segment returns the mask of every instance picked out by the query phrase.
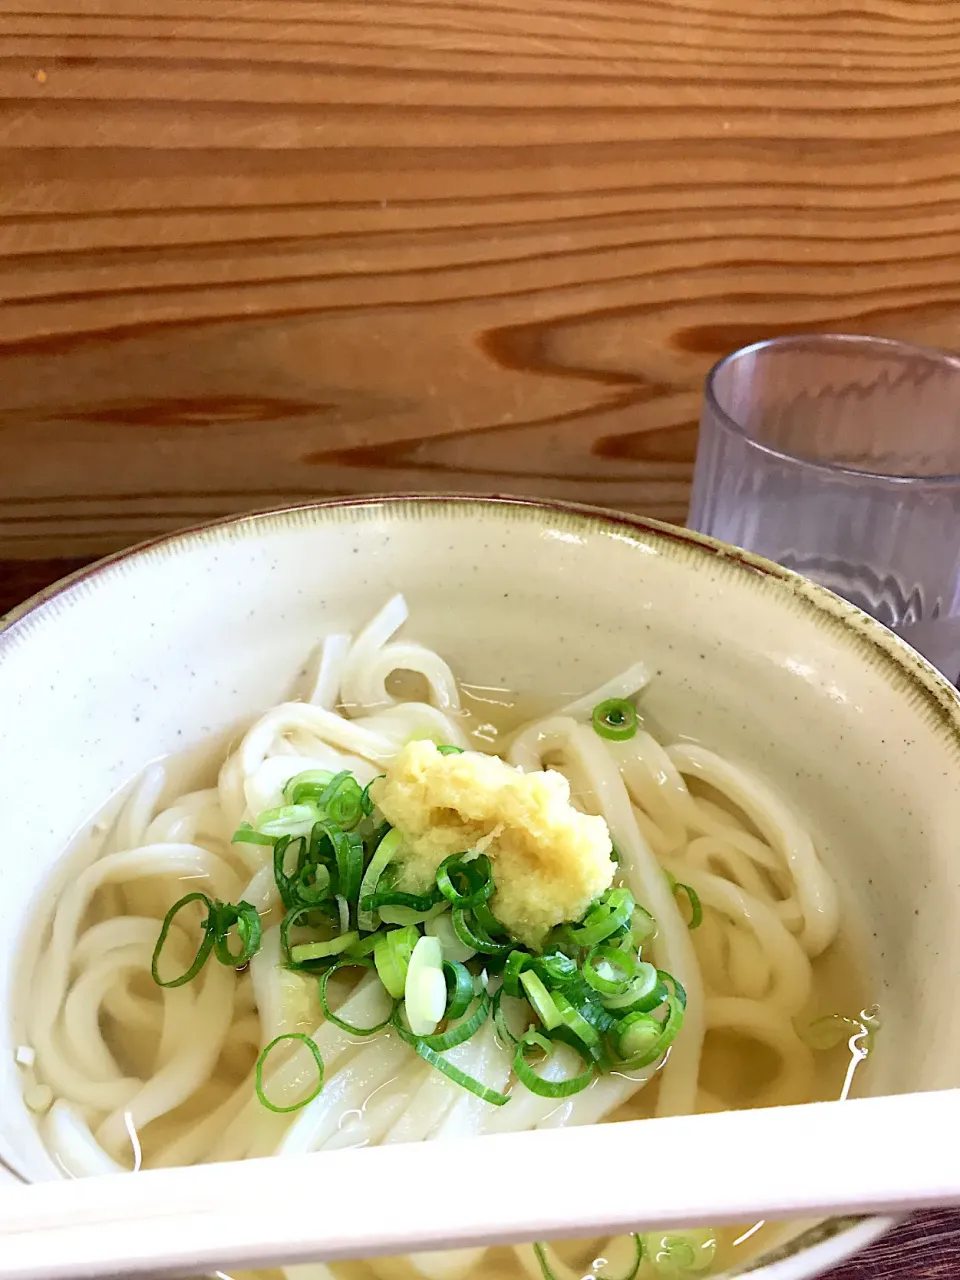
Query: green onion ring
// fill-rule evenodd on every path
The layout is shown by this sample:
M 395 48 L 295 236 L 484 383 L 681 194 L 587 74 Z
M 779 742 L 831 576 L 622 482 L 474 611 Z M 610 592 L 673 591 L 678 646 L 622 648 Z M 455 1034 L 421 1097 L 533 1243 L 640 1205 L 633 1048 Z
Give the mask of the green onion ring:
M 358 928 L 363 932 L 374 932 L 377 927 L 375 912 L 366 910 L 363 904 L 365 898 L 374 895 L 380 879 L 384 871 L 400 849 L 402 838 L 399 832 L 391 828 L 387 828 L 386 832 L 377 844 L 374 852 L 361 881 L 359 906 L 357 916 Z
M 515 998 L 525 998 L 520 986 L 520 976 L 523 971 L 532 964 L 533 956 L 529 953 L 518 948 L 508 954 L 502 973 L 503 989 L 511 996 Z
M 290 954 L 294 966 L 299 968 L 312 961 L 326 961 L 348 950 L 361 939 L 358 932 L 348 930 L 330 939 L 299 944 L 291 948 Z
M 370 795 L 370 789 L 375 782 L 386 779 L 383 774 L 375 778 L 363 788 L 361 795 L 361 808 L 364 815 L 369 816 L 374 812 L 375 804 Z
M 592 1048 L 600 1043 L 600 1036 L 596 1030 L 572 1004 L 562 992 L 554 992 L 552 998 L 555 1006 L 564 1024 L 587 1048 Z
M 452 908 L 451 917 L 454 930 L 462 944 L 484 954 L 494 956 L 502 956 L 513 950 L 515 943 L 496 943 L 483 928 L 477 923 L 475 911 L 472 920 L 468 919 L 468 913 L 459 908 Z
M 582 975 L 587 984 L 602 995 L 620 995 L 629 987 L 636 971 L 637 963 L 633 954 L 616 946 L 595 944 L 584 958 L 582 965 Z M 624 975 L 622 979 L 611 979 L 598 972 L 597 967 L 598 963 L 605 963 L 621 970 Z
M 375 934 L 374 961 L 379 978 L 384 987 L 392 998 L 400 1000 L 404 996 L 407 973 L 411 956 L 420 936 L 419 932 L 413 925 L 388 931 L 379 931 Z
M 486 1020 L 491 1010 L 491 1001 L 488 993 L 484 992 L 477 998 L 477 1006 L 472 1014 L 459 1025 L 444 1032 L 418 1036 L 413 1035 L 401 1022 L 398 1014 L 394 1015 L 393 1024 L 403 1039 L 413 1047 L 423 1045 L 435 1052 L 442 1053 L 468 1041 L 475 1035 Z
M 660 1006 L 667 998 L 668 993 L 666 987 L 660 982 L 657 970 L 649 962 L 641 961 L 637 964 L 634 977 L 623 992 L 610 996 L 601 996 L 601 1002 L 604 1008 L 622 1013 L 638 1011 L 648 1012 Z
M 175 903 L 165 915 L 152 957 L 151 970 L 153 979 L 158 986 L 165 988 L 173 988 L 181 986 L 190 981 L 200 972 L 214 945 L 214 938 L 211 926 L 211 918 L 214 912 L 214 905 L 209 896 L 201 892 L 194 892 L 184 896 Z M 208 915 L 202 924 L 203 936 L 193 961 L 184 973 L 171 981 L 163 981 L 158 974 L 158 961 L 174 919 L 180 910 L 195 901 L 202 901 L 207 907 Z
M 362 790 L 354 777 L 347 772 L 334 786 L 336 779 L 332 780 L 324 794 L 320 797 L 319 804 L 327 813 L 329 820 L 344 830 L 353 829 L 364 815 L 362 803 Z
M 591 1276 L 591 1280 L 636 1280 L 644 1255 L 644 1249 L 641 1236 L 636 1233 L 631 1233 L 630 1238 L 634 1242 L 635 1255 L 632 1267 L 622 1276 L 614 1277 L 604 1270 Z M 547 1245 L 540 1243 L 536 1243 L 532 1246 L 544 1280 L 557 1280 L 550 1264 L 547 1255 Z
M 567 931 L 571 940 L 578 946 L 589 947 L 605 940 L 618 931 L 629 925 L 636 904 L 628 889 L 618 888 L 607 891 L 595 905 L 588 911 L 580 925 L 569 927 Z
M 642 1238 L 638 1233 L 630 1233 L 630 1238 L 634 1243 L 635 1254 L 632 1266 L 622 1277 L 610 1277 L 604 1272 L 597 1276 L 596 1280 L 635 1280 L 643 1261 L 644 1253 Z
M 560 1025 L 563 1021 L 553 996 L 549 993 L 539 977 L 532 969 L 525 969 L 520 976 L 520 984 L 529 1003 L 546 1030 L 552 1030 Z
M 633 943 L 638 946 L 656 936 L 657 930 L 657 923 L 652 914 L 639 904 L 635 904 L 630 923 L 630 929 Z
M 534 958 L 532 966 L 544 983 L 551 989 L 568 984 L 576 979 L 579 974 L 577 963 L 561 951 L 551 953 Z
M 465 749 L 452 744 L 436 744 L 437 750 L 441 755 L 458 754 L 463 754 Z
M 447 1005 L 444 1016 L 448 1021 L 464 1016 L 474 996 L 473 978 L 463 962 L 443 960 L 443 968 L 447 989 Z
M 551 1098 L 562 1098 L 571 1096 L 588 1087 L 595 1075 L 594 1065 L 587 1063 L 586 1070 L 568 1080 L 560 1081 L 547 1081 L 535 1072 L 526 1059 L 528 1049 L 539 1048 L 550 1057 L 555 1051 L 555 1044 L 534 1030 L 528 1030 L 518 1042 L 514 1058 L 513 1069 L 519 1081 L 529 1090 L 539 1096 Z
M 302 904 L 297 893 L 295 876 L 299 875 L 302 861 L 307 849 L 306 838 L 301 836 L 296 838 L 287 835 L 277 838 L 274 844 L 273 860 L 274 878 L 278 892 L 285 907 L 289 909 Z M 294 877 L 288 875 L 285 868 L 287 850 L 298 845 L 299 849 Z
M 496 890 L 490 870 L 489 859 L 482 855 L 470 864 L 463 861 L 461 855 L 453 854 L 444 859 L 437 868 L 436 877 L 437 888 L 453 907 L 468 910 L 475 908 L 488 900 Z M 451 878 L 451 872 L 462 876 L 471 887 L 470 892 L 463 894 L 454 884 Z
M 686 1004 L 686 993 L 681 984 L 670 975 L 662 971 L 658 971 L 658 976 L 661 982 L 674 988 L 668 994 L 667 1001 L 668 1013 L 662 1024 L 662 1029 L 657 1041 L 650 1048 L 616 1064 L 618 1070 L 632 1070 L 647 1066 L 661 1058 L 673 1042 L 682 1026 Z
M 674 895 L 681 893 L 685 895 L 688 901 L 690 909 L 690 919 L 688 923 L 689 930 L 693 931 L 699 927 L 703 919 L 702 905 L 699 896 L 692 887 L 671 877 L 671 885 Z
M 497 1106 L 505 1105 L 509 1100 L 508 1095 L 499 1092 L 483 1084 L 457 1067 L 441 1054 L 432 1049 L 419 1038 L 414 1037 L 410 1042 L 416 1053 L 426 1062 L 440 1071 L 456 1083 L 484 1101 Z
M 283 798 L 290 804 L 299 804 L 308 800 L 319 801 L 330 785 L 335 776 L 328 770 L 307 770 L 290 778 L 283 788 Z M 341 779 L 350 775 L 345 771 L 337 776 Z
M 519 1037 L 512 1032 L 507 1023 L 505 1015 L 502 1010 L 501 1003 L 503 995 L 507 994 L 504 987 L 500 987 L 494 995 L 492 1005 L 496 1032 L 506 1047 L 518 1043 Z
M 648 1049 L 659 1042 L 663 1029 L 663 1023 L 649 1013 L 638 1011 L 629 1014 L 621 1020 L 616 1030 L 617 1044 L 617 1051 L 621 1058 L 625 1060 L 646 1053 Z M 649 1034 L 641 1036 L 641 1044 L 631 1050 L 629 1044 L 631 1031 L 635 1033 L 641 1029 Z
M 325 831 L 334 847 L 338 876 L 338 892 L 345 897 L 348 903 L 355 903 L 359 895 L 363 872 L 364 849 L 362 841 L 353 838 L 350 833 L 345 832 L 331 822 L 325 825 Z
M 372 913 L 382 907 L 402 907 L 418 912 L 426 912 L 439 905 L 436 897 L 431 894 L 419 895 L 397 890 L 384 890 L 363 897 L 360 901 L 360 908 L 364 911 Z
M 235 906 L 231 904 L 217 904 L 211 914 L 213 921 L 213 945 L 216 958 L 227 967 L 243 968 L 260 949 L 262 938 L 262 922 L 256 908 L 244 900 Z M 231 952 L 228 939 L 229 929 L 236 925 L 238 938 L 241 944 L 241 950 L 235 954 Z
M 365 957 L 350 957 L 337 962 L 324 972 L 319 980 L 319 1001 L 324 1018 L 348 1033 L 362 1037 L 366 1037 L 382 1030 L 392 1021 L 399 1003 L 395 999 L 387 1016 L 380 1022 L 369 1028 L 358 1027 L 338 1017 L 330 1009 L 326 994 L 328 981 L 336 973 L 347 968 L 372 968 L 374 962 Z
M 314 1100 L 322 1092 L 324 1080 L 324 1065 L 319 1049 L 313 1040 L 301 1033 L 287 1033 L 277 1037 L 266 1046 L 257 1060 L 255 1074 L 255 1086 L 257 1095 L 262 1105 L 274 1113 L 283 1114 L 299 1110 Z M 310 1050 L 318 1069 L 318 1081 L 314 1090 L 303 1099 L 289 1106 L 276 1106 L 267 1099 L 263 1090 L 263 1070 L 266 1059 L 272 1050 L 280 1043 L 289 1039 L 304 1043 Z
M 285 914 L 280 925 L 280 936 L 281 952 L 286 966 L 295 970 L 301 966 L 292 958 L 293 947 L 290 941 L 290 931 L 299 917 L 318 910 L 329 916 L 329 901 L 319 907 L 315 904 L 308 903 L 296 906 Z
M 275 844 L 277 837 L 264 834 L 255 830 L 250 823 L 242 822 L 232 837 L 231 843 L 245 843 L 271 846 Z
M 637 731 L 637 714 L 635 706 L 626 699 L 612 698 L 599 703 L 593 710 L 591 719 L 594 730 L 600 737 L 613 741 L 624 741 L 633 738 Z

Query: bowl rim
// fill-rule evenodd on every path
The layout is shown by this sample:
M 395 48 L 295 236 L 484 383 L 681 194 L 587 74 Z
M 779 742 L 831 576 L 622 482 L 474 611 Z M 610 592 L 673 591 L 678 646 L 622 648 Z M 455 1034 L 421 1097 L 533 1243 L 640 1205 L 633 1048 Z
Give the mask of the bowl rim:
M 512 511 L 533 519 L 538 511 L 568 520 L 586 533 L 606 529 L 679 545 L 718 558 L 748 574 L 765 579 L 806 602 L 811 616 L 822 625 L 841 632 L 882 663 L 882 674 L 922 701 L 944 737 L 953 741 L 954 752 L 960 759 L 960 694 L 947 679 L 897 635 L 854 605 L 796 573 L 761 556 L 680 526 L 632 513 L 557 499 L 500 494 L 476 495 L 437 492 L 404 494 L 386 492 L 330 498 L 258 509 L 195 524 L 150 538 L 92 561 L 29 597 L 0 617 L 0 662 L 10 643 L 29 630 L 30 621 L 52 604 L 118 565 L 159 552 L 182 553 L 216 535 L 234 531 L 242 537 L 331 518 L 354 511 L 382 512 L 400 518 L 413 511 L 499 512 L 508 517 Z M 772 1280 L 804 1280 L 838 1264 L 883 1235 L 901 1220 L 897 1217 L 859 1216 L 825 1220 L 723 1274 L 733 1276 L 763 1271 Z M 0 1163 L 21 1182 L 23 1176 L 0 1158 Z M 807 1270 L 806 1260 L 813 1253 L 814 1272 Z

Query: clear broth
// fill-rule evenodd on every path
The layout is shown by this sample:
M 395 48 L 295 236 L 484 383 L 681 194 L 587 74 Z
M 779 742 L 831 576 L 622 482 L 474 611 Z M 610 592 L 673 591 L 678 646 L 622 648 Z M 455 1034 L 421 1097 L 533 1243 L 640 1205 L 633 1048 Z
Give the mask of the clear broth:
M 833 1014 L 855 1019 L 870 1006 L 869 983 L 859 964 L 855 934 L 847 921 L 833 944 L 813 962 L 813 997 L 796 1020 L 799 1026 Z M 501 752 L 515 729 L 554 710 L 560 700 L 532 699 L 496 687 L 461 685 L 462 727 L 475 750 Z M 700 1076 L 705 1088 L 734 1106 L 747 1106 L 772 1075 L 768 1049 L 755 1043 L 716 1033 L 707 1033 Z M 172 1126 L 203 1115 L 246 1076 L 258 1053 L 251 1048 L 249 1055 L 233 1053 L 228 1061 L 221 1061 L 210 1084 L 173 1113 L 144 1128 L 138 1135 L 145 1167 L 149 1167 L 151 1152 L 169 1138 Z M 798 1225 L 757 1222 L 717 1230 L 713 1263 L 695 1274 L 714 1278 L 781 1244 L 797 1232 Z M 165 761 L 169 780 L 160 806 L 186 791 L 214 785 L 220 762 L 237 735 L 231 734 Z M 816 1081 L 808 1101 L 836 1099 L 852 1093 L 856 1070 L 863 1057 L 860 1040 L 853 1037 L 815 1055 Z M 154 1044 L 118 1029 L 107 1016 L 101 1023 L 104 1036 L 121 1066 L 137 1075 L 149 1074 Z M 419 1280 L 420 1274 L 403 1257 L 329 1265 L 337 1280 Z M 602 1239 L 557 1244 L 557 1254 L 585 1280 L 602 1280 Z M 511 1248 L 492 1247 L 466 1280 L 526 1280 L 527 1274 Z M 118 807 L 115 799 L 72 845 L 55 877 L 89 861 L 91 835 Z M 656 1079 L 603 1122 L 648 1118 L 656 1106 Z M 116 901 L 102 892 L 95 897 L 83 927 L 116 913 Z M 223 1280 L 285 1280 L 281 1269 L 216 1274 Z M 391 692 L 407 699 L 421 694 L 415 681 L 400 673 L 392 679 Z M 730 1097 L 729 1080 L 741 1081 L 741 1087 Z M 300 1280 L 297 1268 L 286 1269 L 290 1280 Z M 15 1019 L 19 1032 L 23 1027 L 22 1008 Z M 149 979 L 139 993 L 150 996 Z M 315 1280 L 304 1267 L 302 1280 Z M 24 1073 L 27 1088 L 31 1084 L 29 1071 Z M 194 886 L 184 881 L 186 893 Z M 27 992 L 27 982 L 17 988 Z

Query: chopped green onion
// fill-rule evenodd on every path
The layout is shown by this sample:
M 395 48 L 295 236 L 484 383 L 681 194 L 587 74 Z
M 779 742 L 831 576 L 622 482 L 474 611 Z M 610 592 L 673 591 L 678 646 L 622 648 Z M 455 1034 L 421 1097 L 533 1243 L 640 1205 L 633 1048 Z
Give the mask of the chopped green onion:
M 657 1276 L 674 1277 L 707 1270 L 713 1263 L 717 1248 L 716 1234 L 710 1229 L 694 1229 L 678 1233 L 652 1233 L 646 1237 L 646 1254 Z
M 329 820 L 344 829 L 353 827 L 363 815 L 363 792 L 356 780 L 348 771 L 343 771 L 330 779 L 328 785 L 317 798 L 318 807 L 326 813 Z
M 382 934 L 376 933 L 359 939 L 359 941 L 352 943 L 347 954 L 351 957 L 372 957 Z
M 370 789 L 374 783 L 384 779 L 386 775 L 379 775 L 364 787 L 361 794 L 361 808 L 362 812 L 365 816 L 369 816 L 374 812 L 375 804 L 370 795 Z
M 552 988 L 565 985 L 572 981 L 577 977 L 579 970 L 576 962 L 561 951 L 556 951 L 533 959 L 532 967 L 545 984 Z
M 634 955 L 630 952 L 611 945 L 597 944 L 588 953 L 583 962 L 582 971 L 584 980 L 595 990 L 603 995 L 620 995 L 628 989 L 635 974 L 637 965 Z M 617 969 L 621 976 L 615 976 Z
M 437 887 L 444 897 L 455 907 L 465 910 L 473 909 L 485 902 L 491 897 L 495 889 L 488 858 L 483 855 L 468 863 L 459 855 L 451 855 L 442 861 L 436 872 Z M 466 892 L 454 882 L 454 876 L 467 888 Z
M 617 1051 L 623 1060 L 645 1053 L 658 1041 L 664 1025 L 649 1013 L 643 1012 L 635 1012 L 629 1014 L 622 1019 L 617 1029 Z
M 380 934 L 377 939 L 374 951 L 374 959 L 378 975 L 384 987 L 395 1000 L 403 997 L 409 961 L 420 935 L 414 925 Z
M 508 931 L 496 918 L 491 911 L 489 902 L 480 902 L 472 909 L 473 919 L 476 925 L 490 937 L 492 942 L 497 934 L 508 939 L 507 946 L 512 947 L 516 945 L 515 941 L 509 937 Z
M 588 1063 L 585 1070 L 574 1077 L 561 1081 L 546 1081 L 527 1063 L 526 1054 L 530 1049 L 539 1048 L 549 1057 L 556 1051 L 555 1044 L 534 1030 L 527 1030 L 517 1045 L 513 1065 L 515 1075 L 527 1089 L 540 1096 L 551 1098 L 562 1098 L 571 1096 L 587 1088 L 594 1078 L 594 1066 Z
M 414 1037 L 410 1042 L 416 1053 L 426 1062 L 440 1071 L 456 1083 L 484 1101 L 497 1106 L 505 1105 L 509 1100 L 508 1096 L 485 1085 L 468 1074 L 423 1042 L 422 1038 Z
M 518 948 L 508 954 L 502 973 L 503 989 L 512 997 L 517 998 L 521 997 L 520 980 L 523 971 L 532 965 L 533 955 Z
M 562 992 L 555 992 L 552 997 L 553 1003 L 563 1023 L 582 1044 L 590 1048 L 600 1044 L 600 1036 L 595 1029 L 572 1004 Z
M 324 833 L 333 846 L 337 867 L 339 893 L 350 903 L 355 902 L 359 895 L 363 871 L 364 848 L 362 841 L 343 831 L 332 822 L 322 824 Z
M 659 1035 L 648 1047 L 618 1063 L 617 1070 L 632 1070 L 646 1066 L 662 1057 L 676 1037 L 683 1023 L 686 1000 L 686 994 L 680 983 L 670 975 L 658 970 L 659 980 L 674 989 L 667 995 L 667 1016 L 660 1025 Z M 629 1015 L 623 1022 L 628 1022 L 630 1017 L 643 1015 Z
M 214 936 L 210 926 L 214 907 L 210 898 L 202 892 L 194 892 L 184 896 L 175 903 L 165 915 L 159 936 L 152 955 L 151 972 L 155 983 L 164 988 L 173 988 L 181 986 L 190 981 L 199 973 L 207 959 L 214 944 Z M 195 956 L 187 970 L 177 978 L 167 981 L 161 979 L 158 972 L 158 961 L 175 916 L 185 907 L 199 901 L 206 905 L 208 914 L 202 925 L 203 935 Z
M 638 1274 L 644 1258 L 644 1247 L 640 1235 L 632 1232 L 629 1239 L 633 1247 L 634 1257 L 628 1265 L 628 1270 L 621 1275 L 613 1276 L 605 1269 L 599 1273 L 591 1271 L 590 1280 L 635 1280 Z M 558 1280 L 549 1261 L 547 1250 L 548 1246 L 540 1243 L 536 1243 L 532 1246 L 541 1271 L 542 1280 Z
M 639 945 L 655 937 L 657 930 L 656 921 L 652 914 L 639 904 L 635 904 L 630 923 L 630 928 L 633 944 Z
M 355 931 L 347 931 L 331 939 L 300 944 L 293 946 L 290 953 L 294 965 L 300 965 L 310 961 L 328 959 L 349 949 L 352 945 L 360 940 L 360 934 Z
M 255 1086 L 257 1095 L 262 1105 L 274 1113 L 283 1114 L 299 1110 L 314 1100 L 322 1091 L 324 1080 L 324 1065 L 319 1049 L 313 1040 L 301 1033 L 287 1033 L 277 1037 L 266 1046 L 257 1060 L 255 1074 Z M 263 1070 L 267 1057 L 276 1046 L 285 1041 L 299 1041 L 306 1045 L 312 1054 L 318 1070 L 318 1081 L 312 1092 L 299 1101 L 289 1106 L 278 1106 L 270 1102 L 263 1091 Z
M 218 903 L 211 912 L 214 951 L 217 959 L 226 966 L 240 968 L 247 964 L 260 949 L 262 937 L 262 922 L 256 908 L 246 901 L 242 901 L 237 905 Z M 235 926 L 241 947 L 238 953 L 231 952 L 229 942 L 229 930 Z
M 337 962 L 324 972 L 319 981 L 319 1001 L 324 1018 L 350 1034 L 365 1037 L 380 1031 L 390 1023 L 398 1002 L 394 1001 L 386 1017 L 371 1027 L 360 1027 L 347 1022 L 333 1013 L 330 1008 L 327 996 L 327 984 L 334 974 L 349 968 L 371 968 L 373 962 L 364 957 L 348 957 Z
M 419 938 L 413 950 L 408 964 L 404 989 L 404 1005 L 411 1032 L 418 1037 L 431 1036 L 444 1014 L 447 1001 L 446 979 L 443 973 L 442 947 L 438 939 L 428 935 Z
M 465 946 L 455 932 L 451 917 L 445 899 L 435 910 L 425 925 L 426 932 L 440 940 L 446 960 L 463 963 L 478 954 L 473 946 Z
M 690 919 L 687 927 L 692 931 L 699 927 L 702 922 L 703 914 L 700 898 L 694 889 L 690 886 L 677 880 L 668 873 L 668 877 L 674 895 L 681 893 L 685 895 L 688 901 L 690 909 Z
M 465 749 L 452 744 L 437 744 L 437 750 L 441 755 L 456 754 L 463 754 Z
M 557 1006 L 538 975 L 529 968 L 520 973 L 519 980 L 530 1003 L 541 1022 L 548 1031 L 560 1026 L 563 1020 Z
M 304 905 L 299 894 L 297 882 L 307 850 L 307 843 L 304 837 L 293 837 L 288 835 L 279 837 L 274 844 L 273 863 L 275 883 L 284 906 L 289 909 L 299 905 Z M 296 850 L 297 856 L 292 877 L 286 872 L 287 854 L 290 849 Z
M 515 1004 L 524 1010 L 523 1016 L 525 1021 L 516 1033 L 512 1030 L 507 1021 L 502 1005 L 503 998 L 507 994 L 504 988 L 500 987 L 493 996 L 493 1013 L 496 1030 L 504 1046 L 515 1044 L 526 1029 L 526 1023 L 528 1006 L 526 1002 L 516 998 Z
M 247 822 L 242 822 L 232 837 L 232 843 L 245 843 L 270 846 L 274 844 L 276 837 L 265 834 L 256 830 Z
M 306 916 L 319 910 L 312 904 L 304 904 L 293 908 L 284 915 L 280 925 L 280 935 L 281 953 L 287 965 L 292 968 L 299 967 L 293 956 L 294 945 L 290 940 L 290 934 L 291 930 L 302 916 Z M 329 910 L 329 904 L 324 904 L 317 914 L 327 915 Z
M 497 956 L 505 955 L 514 948 L 514 944 L 496 942 L 477 921 L 477 908 L 469 913 L 459 908 L 453 908 L 451 912 L 452 924 L 458 938 L 463 945 L 486 955 Z
M 646 962 L 640 962 L 636 965 L 635 974 L 628 986 L 621 993 L 601 996 L 601 1002 L 605 1008 L 612 1010 L 646 1011 L 659 1007 L 667 997 L 667 990 L 659 981 L 657 971 L 654 966 Z
M 442 913 L 448 913 L 448 904 L 444 901 L 434 904 L 424 910 L 417 910 L 401 905 L 382 905 L 377 909 L 381 924 L 392 925 L 425 924 L 435 919 L 441 918 Z
M 373 932 L 377 926 L 375 912 L 364 908 L 362 904 L 364 899 L 374 894 L 383 871 L 396 855 L 400 848 L 402 840 L 400 833 L 394 829 L 389 829 L 379 842 L 371 860 L 362 878 L 359 894 L 360 900 L 357 916 L 358 928 L 364 932 Z
M 284 799 L 290 804 L 299 804 L 307 800 L 317 800 L 324 792 L 334 776 L 329 770 L 307 770 L 290 778 L 283 788 Z M 345 773 L 338 776 L 351 776 Z
M 447 1020 L 454 1020 L 464 1015 L 469 1007 L 474 995 L 474 986 L 473 979 L 469 971 L 463 963 L 444 959 L 443 966 L 447 992 L 447 1004 L 444 1015 Z
M 306 836 L 320 815 L 316 806 L 311 804 L 284 805 L 283 806 L 267 810 L 258 816 L 256 826 L 260 833 L 276 837 L 284 835 L 295 836 Z
M 371 913 L 378 910 L 382 907 L 399 907 L 423 914 L 438 905 L 435 895 L 429 894 L 420 895 L 388 889 L 361 898 L 360 905 L 363 910 Z
M 603 738 L 615 741 L 623 741 L 634 737 L 637 731 L 637 712 L 633 704 L 626 699 L 614 698 L 601 702 L 592 711 L 592 724 L 596 733 Z
M 629 925 L 635 908 L 634 898 L 626 888 L 616 888 L 606 891 L 587 913 L 580 925 L 568 927 L 567 934 L 577 946 L 590 947 L 609 938 L 618 931 Z
M 438 1052 L 445 1052 L 472 1038 L 487 1019 L 491 1008 L 491 999 L 484 991 L 478 998 L 476 1008 L 469 1018 L 465 1018 L 457 1027 L 449 1028 L 444 1033 L 423 1035 L 418 1038 L 421 1043 Z
M 298 901 L 305 905 L 317 905 L 331 895 L 331 879 L 329 869 L 322 864 L 308 862 L 303 865 L 295 879 L 291 879 L 292 892 Z

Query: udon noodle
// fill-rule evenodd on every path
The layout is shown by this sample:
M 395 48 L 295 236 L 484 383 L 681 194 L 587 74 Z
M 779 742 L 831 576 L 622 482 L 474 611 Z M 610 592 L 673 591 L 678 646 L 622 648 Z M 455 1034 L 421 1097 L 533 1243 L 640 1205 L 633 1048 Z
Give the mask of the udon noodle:
M 97 823 L 56 894 L 47 939 L 37 960 L 20 1052 L 25 1092 L 52 1157 L 72 1177 L 119 1170 L 589 1123 L 625 1115 L 666 1114 L 803 1101 L 839 1088 L 836 1079 L 824 1084 L 804 1029 L 824 1005 L 815 998 L 816 965 L 838 935 L 838 893 L 803 822 L 764 781 L 734 762 L 690 741 L 661 742 L 643 724 L 629 741 L 607 741 L 590 728 L 590 710 L 601 699 L 638 697 L 648 677 L 639 663 L 587 696 L 505 735 L 505 760 L 523 771 L 555 769 L 567 777 L 576 806 L 605 820 L 619 855 L 620 880 L 656 919 L 657 933 L 644 951 L 687 989 L 686 1021 L 665 1059 L 643 1070 L 598 1076 L 585 1091 L 557 1101 L 518 1089 L 507 1106 L 491 1107 L 417 1057 L 391 1029 L 364 1040 L 321 1018 L 312 980 L 282 964 L 279 923 L 283 913 L 268 849 L 232 840 L 239 825 L 282 803 L 285 783 L 307 770 L 349 771 L 366 787 L 412 738 L 477 748 L 461 690 L 443 657 L 397 635 L 408 617 L 403 597 L 396 597 L 356 636 L 326 636 L 306 699 L 275 706 L 254 722 L 224 758 L 215 784 L 171 797 L 164 765 L 150 765 L 116 811 Z M 225 902 L 251 902 L 263 918 L 263 946 L 242 972 L 211 962 L 191 984 L 160 989 L 150 978 L 159 923 L 183 892 L 197 887 Z M 322 1054 L 326 1077 L 322 1092 L 302 1110 L 281 1114 L 263 1108 L 254 1087 L 254 1064 L 264 1045 L 289 1032 L 307 1033 Z M 491 1022 L 448 1054 L 458 1067 L 494 1090 L 510 1089 L 512 1053 Z M 379 1262 L 380 1274 L 453 1280 L 501 1266 L 508 1252 L 478 1250 L 406 1260 L 400 1273 Z M 265 1065 L 264 1087 L 275 1104 L 294 1103 L 311 1080 L 314 1064 L 303 1044 L 291 1042 Z M 384 992 L 370 973 L 338 989 L 339 1015 L 354 1022 L 375 1019 Z M 555 1249 L 517 1249 L 513 1263 L 532 1277 L 574 1280 L 581 1275 Z M 704 918 L 695 933 L 665 871 L 697 894 Z M 197 947 L 175 921 L 166 944 L 182 970 Z M 629 1274 L 629 1240 L 604 1248 L 611 1274 Z M 708 1268 L 714 1248 L 702 1232 L 686 1266 Z M 557 1052 L 547 1069 L 562 1079 L 573 1055 Z M 288 1269 L 305 1280 L 336 1274 L 319 1266 Z M 733 1069 L 709 1069 L 710 1043 Z M 751 1054 L 766 1070 L 734 1077 Z

